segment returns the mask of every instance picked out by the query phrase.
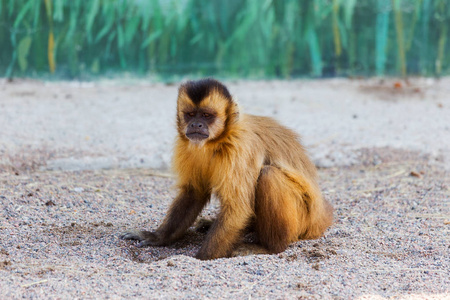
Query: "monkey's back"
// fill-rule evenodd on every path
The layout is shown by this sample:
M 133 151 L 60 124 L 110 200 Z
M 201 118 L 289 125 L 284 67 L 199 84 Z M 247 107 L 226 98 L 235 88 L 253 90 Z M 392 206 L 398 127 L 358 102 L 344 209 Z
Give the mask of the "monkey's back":
M 316 169 L 314 165 L 308 157 L 305 150 L 300 141 L 299 135 L 292 130 L 282 125 L 274 119 L 269 117 L 250 115 L 246 114 L 245 117 L 246 126 L 250 129 L 249 132 L 254 134 L 255 142 L 255 147 L 257 147 L 264 151 L 264 165 L 272 165 L 280 167 L 287 167 L 292 168 L 302 174 L 308 175 L 315 179 L 316 175 Z

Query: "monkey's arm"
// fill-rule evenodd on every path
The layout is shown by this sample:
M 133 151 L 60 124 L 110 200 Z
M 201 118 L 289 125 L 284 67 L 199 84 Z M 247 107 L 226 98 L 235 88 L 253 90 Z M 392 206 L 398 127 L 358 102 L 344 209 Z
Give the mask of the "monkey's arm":
M 221 199 L 221 210 L 212 226 L 210 228 L 204 243 L 196 255 L 196 258 L 204 260 L 230 256 L 234 247 L 241 237 L 243 232 L 247 226 L 253 214 L 253 211 L 250 204 L 249 197 L 241 197 L 237 196 L 236 198 Z
M 192 224 L 210 198 L 210 193 L 204 193 L 196 191 L 191 187 L 186 186 L 181 189 L 179 194 L 173 202 L 163 222 L 157 230 L 153 232 L 145 231 L 134 231 L 125 233 L 120 237 L 123 239 L 139 240 L 141 242 L 136 246 L 141 247 L 151 245 L 156 246 L 167 245 L 181 237 Z

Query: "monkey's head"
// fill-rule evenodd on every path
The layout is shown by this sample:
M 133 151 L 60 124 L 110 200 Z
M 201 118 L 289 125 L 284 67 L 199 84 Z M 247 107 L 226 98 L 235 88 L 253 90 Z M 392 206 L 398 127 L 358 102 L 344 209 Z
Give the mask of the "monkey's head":
M 183 139 L 187 139 L 194 144 L 203 145 L 205 142 L 218 140 L 228 132 L 229 126 L 237 121 L 239 113 L 237 104 L 234 102 L 232 97 L 226 87 L 221 83 L 213 79 L 204 79 L 196 81 L 188 81 L 180 86 L 177 104 L 177 123 L 179 135 Z

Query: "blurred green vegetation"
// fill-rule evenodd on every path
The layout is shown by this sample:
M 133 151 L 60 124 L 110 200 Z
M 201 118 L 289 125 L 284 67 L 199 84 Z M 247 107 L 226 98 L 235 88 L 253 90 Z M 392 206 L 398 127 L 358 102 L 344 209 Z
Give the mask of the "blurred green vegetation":
M 283 78 L 298 77 L 413 75 L 436 76 L 450 73 L 450 0 L 232 0 L 222 1 L 198 0 L 0 0 L 0 76 L 49 76 L 59 78 L 73 78 L 95 75 L 106 75 L 124 71 L 139 75 L 153 75 L 161 79 L 184 75 L 197 76 L 213 75 L 221 77 Z

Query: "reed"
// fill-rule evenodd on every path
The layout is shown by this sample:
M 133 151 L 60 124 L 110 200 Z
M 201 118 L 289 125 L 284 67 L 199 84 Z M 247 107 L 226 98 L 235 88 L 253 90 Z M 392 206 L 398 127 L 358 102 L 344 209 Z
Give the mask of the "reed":
M 162 80 L 169 80 L 183 76 L 203 76 L 265 78 L 275 78 L 371 75 L 444 75 L 450 73 L 449 42 L 450 7 L 447 0 L 239 0 L 221 1 L 199 0 L 142 0 L 0 0 L 0 74 L 6 76 L 42 76 L 61 78 L 81 78 L 127 71 L 137 75 L 150 74 Z
M 400 0 L 392 0 L 395 19 L 395 25 L 397 42 L 398 56 L 398 63 L 400 70 L 402 76 L 405 77 L 406 75 L 406 60 L 405 51 L 403 21 L 402 12 L 400 8 Z

